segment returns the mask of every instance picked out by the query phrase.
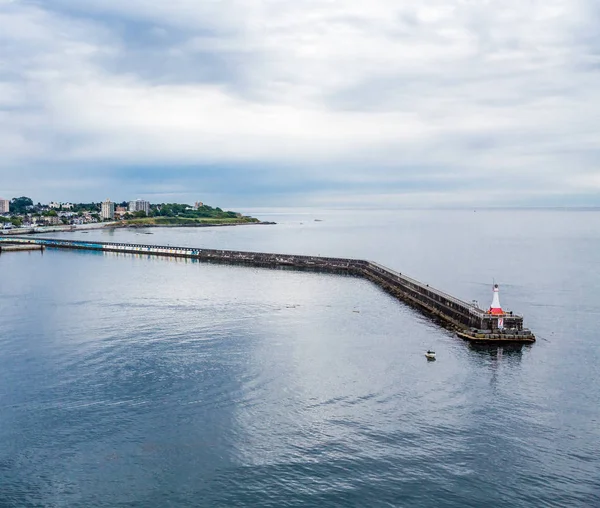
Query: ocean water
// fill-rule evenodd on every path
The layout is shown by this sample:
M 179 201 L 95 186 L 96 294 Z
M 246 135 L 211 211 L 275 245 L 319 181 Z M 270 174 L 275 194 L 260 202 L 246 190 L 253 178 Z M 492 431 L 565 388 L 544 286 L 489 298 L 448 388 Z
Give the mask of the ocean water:
M 594 211 L 288 211 L 262 211 L 254 215 L 278 225 L 211 228 L 176 228 L 62 233 L 59 237 L 369 258 L 465 299 L 489 305 L 493 281 L 500 283 L 502 306 L 525 315 L 525 322 L 538 336 L 536 344 L 519 348 L 472 347 L 366 281 L 344 276 L 206 264 L 184 260 L 57 250 L 0 254 L 0 507 L 334 506 L 505 507 L 600 507 L 600 346 L 600 212 Z M 434 348 L 439 359 L 428 363 L 423 353 Z

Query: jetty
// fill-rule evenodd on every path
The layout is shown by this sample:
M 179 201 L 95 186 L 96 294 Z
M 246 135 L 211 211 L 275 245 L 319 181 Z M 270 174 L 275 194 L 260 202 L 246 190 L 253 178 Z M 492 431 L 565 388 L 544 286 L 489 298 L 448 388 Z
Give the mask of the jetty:
M 394 297 L 429 316 L 441 325 L 455 331 L 460 338 L 477 343 L 530 343 L 535 341 L 535 335 L 523 325 L 523 317 L 501 309 L 497 295 L 499 286 L 494 286 L 494 300 L 489 310 L 480 309 L 475 303 L 468 303 L 430 286 L 372 261 L 356 259 L 211 249 L 108 242 L 82 241 L 60 239 L 19 237 L 0 238 L 0 245 L 35 245 L 47 248 L 87 250 L 148 256 L 161 256 L 187 258 L 205 262 L 314 271 L 350 275 L 369 280 Z
M 30 244 L 11 244 L 7 242 L 2 242 L 0 245 L 0 255 L 2 252 L 23 251 L 40 251 L 44 249 L 44 245 Z

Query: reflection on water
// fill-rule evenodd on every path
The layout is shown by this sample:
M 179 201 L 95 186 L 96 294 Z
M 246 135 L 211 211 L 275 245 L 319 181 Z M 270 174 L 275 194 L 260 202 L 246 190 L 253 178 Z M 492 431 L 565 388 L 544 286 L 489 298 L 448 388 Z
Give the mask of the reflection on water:
M 491 276 L 506 281 L 503 304 L 525 314 L 527 325 L 546 340 L 516 348 L 468 344 L 362 279 L 314 273 L 206 264 L 179 258 L 158 258 L 127 254 L 48 250 L 44 254 L 0 256 L 0 506 L 524 506 L 598 506 L 599 409 L 595 310 L 571 301 L 596 301 L 600 290 L 597 260 L 600 244 L 587 215 L 507 215 L 413 212 L 351 215 L 318 213 L 323 222 L 281 216 L 278 226 L 195 230 L 158 230 L 143 240 L 164 244 L 337 255 L 374 259 L 468 299 L 487 301 Z M 131 241 L 136 231 L 89 232 L 82 237 Z M 489 233 L 489 223 L 511 223 L 502 240 Z M 434 348 L 438 361 L 428 363 L 424 351 Z
M 528 349 L 531 348 L 531 345 L 515 344 L 505 344 L 501 345 L 473 343 L 468 341 L 467 345 L 469 349 L 483 356 L 491 358 L 501 362 L 504 357 L 510 358 L 511 360 L 516 359 L 520 360 L 522 356 L 524 347 Z

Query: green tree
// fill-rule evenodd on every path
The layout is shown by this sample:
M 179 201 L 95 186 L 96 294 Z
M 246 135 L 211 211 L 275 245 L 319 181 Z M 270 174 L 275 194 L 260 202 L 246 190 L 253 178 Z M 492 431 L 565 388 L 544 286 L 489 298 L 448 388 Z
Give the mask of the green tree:
M 147 215 L 145 211 L 141 210 L 139 211 L 138 211 L 133 214 L 135 218 L 143 218 L 147 217 Z
M 28 207 L 33 207 L 33 203 L 32 199 L 28 197 L 23 196 L 18 198 L 13 198 L 10 203 L 10 211 L 17 214 L 21 214 L 26 213 Z

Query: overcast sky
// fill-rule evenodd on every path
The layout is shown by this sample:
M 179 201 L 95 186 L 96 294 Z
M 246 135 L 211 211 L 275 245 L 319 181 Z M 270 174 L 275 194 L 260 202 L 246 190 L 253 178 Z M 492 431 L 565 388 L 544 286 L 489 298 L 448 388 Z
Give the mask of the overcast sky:
M 126 200 L 141 197 L 153 201 L 201 201 L 222 206 L 309 206 L 328 207 L 600 205 L 600 3 L 596 0 L 126 0 L 0 0 L 0 197 L 30 196 L 36 201 Z

